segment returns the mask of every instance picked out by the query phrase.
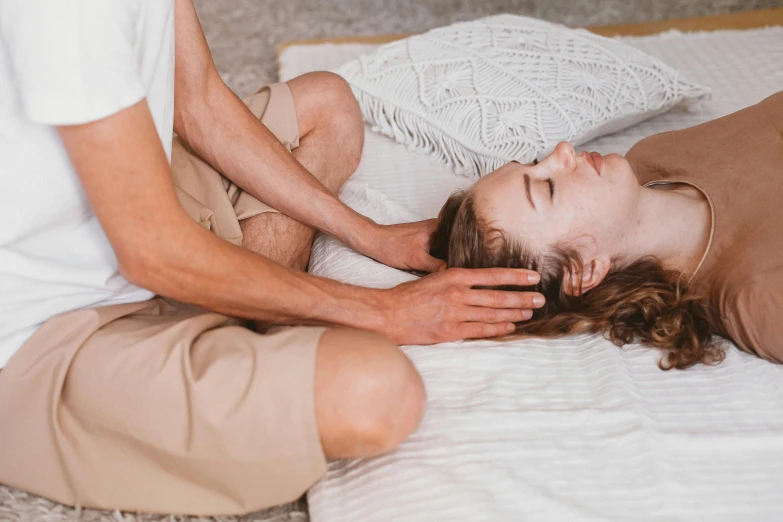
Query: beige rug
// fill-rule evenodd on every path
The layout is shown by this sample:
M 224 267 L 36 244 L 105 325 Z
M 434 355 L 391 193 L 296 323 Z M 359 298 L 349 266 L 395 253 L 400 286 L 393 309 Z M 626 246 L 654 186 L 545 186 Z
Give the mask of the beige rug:
M 309 521 L 305 500 L 238 517 L 193 517 L 178 515 L 155 515 L 72 508 L 14 489 L 0 486 L 0 522 L 7 522 L 305 522 Z

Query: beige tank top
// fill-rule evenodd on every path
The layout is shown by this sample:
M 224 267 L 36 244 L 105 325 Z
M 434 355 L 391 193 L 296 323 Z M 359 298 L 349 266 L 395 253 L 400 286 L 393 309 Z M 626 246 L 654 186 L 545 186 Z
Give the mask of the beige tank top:
M 685 182 L 700 188 L 707 196 L 713 211 L 711 244 L 691 284 L 707 290 L 708 304 L 719 319 L 722 329 L 721 334 L 731 339 L 742 349 L 775 362 L 783 362 L 783 91 L 751 107 L 710 122 L 687 129 L 654 135 L 639 142 L 626 155 L 642 184 L 661 182 Z

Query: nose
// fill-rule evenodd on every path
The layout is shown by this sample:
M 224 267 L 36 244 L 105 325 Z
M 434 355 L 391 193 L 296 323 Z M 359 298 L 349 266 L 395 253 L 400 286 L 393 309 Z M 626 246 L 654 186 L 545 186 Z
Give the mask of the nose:
M 547 172 L 547 175 L 552 175 L 573 170 L 576 166 L 576 154 L 573 146 L 569 143 L 565 141 L 560 141 L 549 156 L 539 163 Z

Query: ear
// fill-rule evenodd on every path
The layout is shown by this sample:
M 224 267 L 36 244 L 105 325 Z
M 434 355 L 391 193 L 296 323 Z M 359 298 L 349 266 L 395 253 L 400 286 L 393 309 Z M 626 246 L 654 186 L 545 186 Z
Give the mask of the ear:
M 570 270 L 565 270 L 563 281 L 563 289 L 566 294 L 570 296 L 578 296 L 594 288 L 604 280 L 611 266 L 610 260 L 605 257 L 598 257 L 584 263 L 581 269 L 581 274 L 578 266 L 572 266 Z

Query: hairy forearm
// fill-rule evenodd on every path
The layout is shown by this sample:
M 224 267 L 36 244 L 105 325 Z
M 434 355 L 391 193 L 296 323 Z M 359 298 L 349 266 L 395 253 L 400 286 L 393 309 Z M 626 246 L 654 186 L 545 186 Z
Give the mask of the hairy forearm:
M 184 101 L 185 110 L 179 112 L 175 127 L 178 133 L 205 160 L 248 193 L 293 219 L 334 236 L 353 246 L 357 245 L 374 225 L 372 221 L 360 215 L 342 203 L 293 157 L 277 139 L 222 82 L 215 73 L 201 92 L 201 98 Z
M 232 245 L 190 222 L 186 216 L 159 229 L 152 242 L 136 252 L 122 257 L 122 271 L 129 280 L 159 294 L 229 315 L 282 324 L 315 324 L 353 326 L 368 329 L 379 329 L 384 320 L 382 306 L 383 291 L 355 287 L 293 271 L 249 251 Z

